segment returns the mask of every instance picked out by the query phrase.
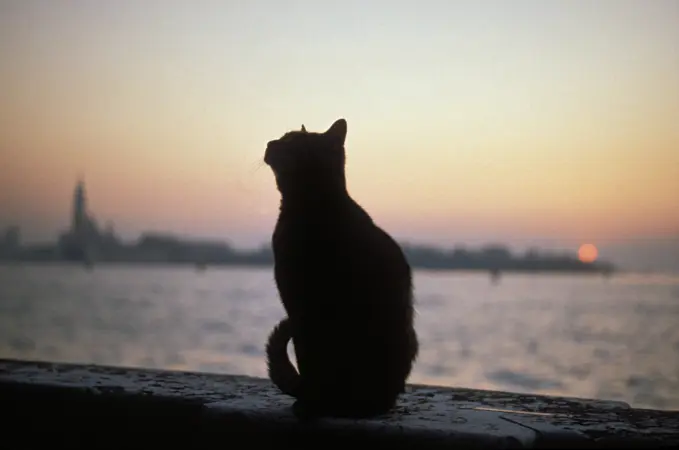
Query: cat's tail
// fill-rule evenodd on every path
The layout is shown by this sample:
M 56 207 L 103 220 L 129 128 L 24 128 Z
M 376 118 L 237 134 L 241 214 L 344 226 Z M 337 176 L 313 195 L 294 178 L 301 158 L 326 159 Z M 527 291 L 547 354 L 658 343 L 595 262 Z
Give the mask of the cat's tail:
M 287 345 L 293 335 L 289 318 L 285 317 L 273 329 L 269 336 L 266 347 L 267 360 L 269 379 L 285 394 L 297 398 L 300 384 L 300 377 L 297 371 L 290 361 L 287 351 Z

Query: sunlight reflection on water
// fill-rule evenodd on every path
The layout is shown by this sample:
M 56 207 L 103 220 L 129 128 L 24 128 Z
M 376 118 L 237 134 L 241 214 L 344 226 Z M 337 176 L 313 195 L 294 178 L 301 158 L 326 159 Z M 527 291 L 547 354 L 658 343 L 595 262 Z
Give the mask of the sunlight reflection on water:
M 410 382 L 624 400 L 635 406 L 679 410 L 679 277 L 630 275 L 606 279 L 594 276 L 550 276 L 506 275 L 494 286 L 485 274 L 415 272 L 417 324 L 422 349 Z M 66 266 L 0 266 L 0 357 L 6 357 L 243 374 L 266 377 L 263 346 L 270 328 L 283 316 L 270 269 L 211 269 L 200 273 L 188 268 L 97 267 L 92 271 Z

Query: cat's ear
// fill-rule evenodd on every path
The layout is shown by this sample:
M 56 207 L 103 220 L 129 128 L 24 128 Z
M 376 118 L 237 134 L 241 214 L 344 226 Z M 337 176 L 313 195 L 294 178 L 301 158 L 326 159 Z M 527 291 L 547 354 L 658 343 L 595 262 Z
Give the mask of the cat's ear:
M 335 121 L 333 124 L 324 134 L 329 137 L 338 142 L 343 146 L 344 144 L 347 132 L 347 124 L 346 120 L 342 118 Z
M 301 128 L 301 132 L 306 133 L 307 131 L 304 125 L 302 124 Z

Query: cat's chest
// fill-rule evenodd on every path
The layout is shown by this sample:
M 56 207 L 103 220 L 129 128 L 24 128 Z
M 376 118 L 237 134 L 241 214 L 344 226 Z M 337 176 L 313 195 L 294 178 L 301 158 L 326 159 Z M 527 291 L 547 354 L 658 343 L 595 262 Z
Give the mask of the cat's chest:
M 293 260 L 299 265 L 313 264 L 313 262 L 325 259 L 336 259 L 353 247 L 351 236 L 344 231 L 331 227 L 314 224 L 282 224 L 277 227 L 273 237 L 273 248 L 276 259 Z
M 356 264 L 366 246 L 371 240 L 370 235 L 375 232 L 375 227 L 368 215 L 353 201 L 347 200 L 336 207 L 281 210 L 273 236 L 273 248 L 276 263 L 291 264 L 302 270 L 314 272 L 322 267 L 330 268 Z
M 274 231 L 274 240 L 292 240 L 297 241 L 302 238 L 308 241 L 325 241 L 335 239 L 342 239 L 347 235 L 352 234 L 356 226 L 355 220 L 347 214 L 340 211 L 329 211 L 322 213 L 312 213 L 306 212 L 285 212 L 280 214 Z

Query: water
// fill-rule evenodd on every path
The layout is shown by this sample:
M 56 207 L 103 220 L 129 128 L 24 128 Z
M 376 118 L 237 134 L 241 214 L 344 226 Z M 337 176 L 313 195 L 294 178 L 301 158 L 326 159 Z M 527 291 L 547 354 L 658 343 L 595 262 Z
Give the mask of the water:
M 485 274 L 415 272 L 418 317 L 415 322 L 421 341 L 421 353 L 410 382 L 621 400 L 638 407 L 679 410 L 679 277 L 626 275 L 609 279 L 593 276 L 555 276 L 506 275 L 494 286 Z M 210 268 L 203 272 L 177 267 L 97 267 L 92 271 L 70 266 L 0 266 L 0 357 L 159 368 L 267 376 L 263 350 L 268 331 L 283 316 L 270 269 Z

